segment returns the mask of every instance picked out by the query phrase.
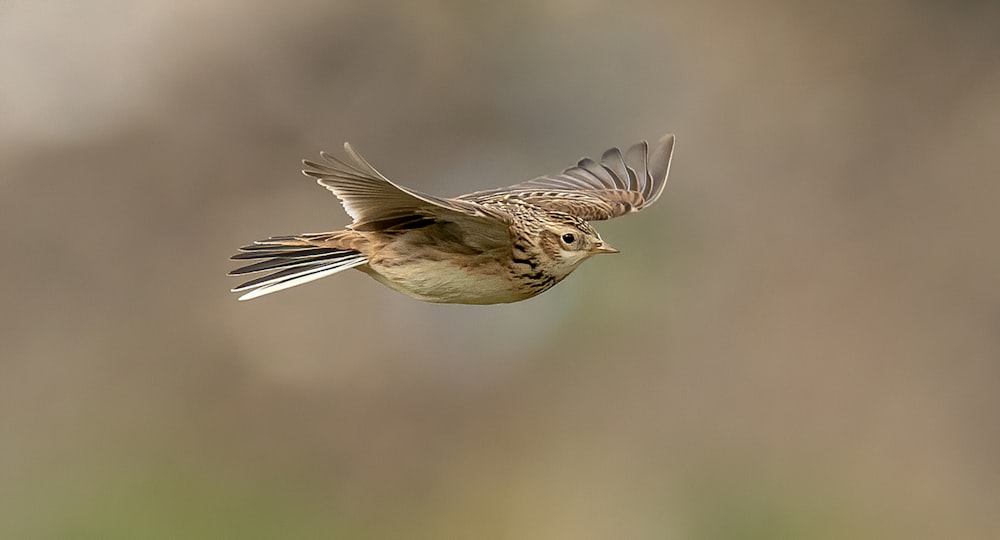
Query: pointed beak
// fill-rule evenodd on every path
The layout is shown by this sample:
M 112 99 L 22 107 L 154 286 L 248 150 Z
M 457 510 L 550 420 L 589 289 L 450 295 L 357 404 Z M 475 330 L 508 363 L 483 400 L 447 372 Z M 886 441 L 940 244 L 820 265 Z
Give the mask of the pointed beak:
M 621 251 L 607 244 L 603 243 L 594 248 L 593 251 L 596 253 L 607 253 L 611 254 L 615 253 L 619 253 Z

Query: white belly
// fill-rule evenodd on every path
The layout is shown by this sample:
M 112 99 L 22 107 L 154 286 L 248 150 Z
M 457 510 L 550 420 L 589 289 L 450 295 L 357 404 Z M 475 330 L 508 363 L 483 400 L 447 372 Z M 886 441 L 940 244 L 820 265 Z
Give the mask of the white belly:
M 508 268 L 489 259 L 477 260 L 428 260 L 424 259 L 399 265 L 385 265 L 376 260 L 370 262 L 368 267 L 363 269 L 375 279 L 389 287 L 419 300 L 443 303 L 485 304 L 505 303 L 522 300 L 533 295 L 511 280 Z

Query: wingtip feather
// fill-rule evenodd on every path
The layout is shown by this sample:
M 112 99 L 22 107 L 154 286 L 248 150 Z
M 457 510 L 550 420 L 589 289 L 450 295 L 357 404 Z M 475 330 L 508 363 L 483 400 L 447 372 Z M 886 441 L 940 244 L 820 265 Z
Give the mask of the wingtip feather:
M 649 159 L 649 172 L 653 182 L 652 190 L 650 194 L 651 200 L 655 200 L 662 192 L 665 186 L 669 173 L 676 136 L 670 133 L 663 136 L 657 143 Z

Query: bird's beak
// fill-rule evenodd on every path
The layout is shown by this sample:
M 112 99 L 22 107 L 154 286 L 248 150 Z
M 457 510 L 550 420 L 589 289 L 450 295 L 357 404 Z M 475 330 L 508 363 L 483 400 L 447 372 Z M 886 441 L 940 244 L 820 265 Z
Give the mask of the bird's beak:
M 603 243 L 594 248 L 593 251 L 596 253 L 608 253 L 610 254 L 619 253 L 621 251 L 607 244 Z

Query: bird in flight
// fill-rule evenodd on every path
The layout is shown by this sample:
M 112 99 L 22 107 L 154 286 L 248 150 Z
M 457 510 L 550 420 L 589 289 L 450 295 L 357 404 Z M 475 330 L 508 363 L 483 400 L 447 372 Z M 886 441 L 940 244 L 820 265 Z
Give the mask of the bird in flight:
M 303 284 L 352 268 L 360 270 L 388 287 L 419 300 L 442 303 L 479 304 L 509 303 L 527 299 L 548 290 L 594 254 L 619 252 L 604 242 L 589 221 L 610 219 L 644 209 L 654 203 L 661 194 L 668 176 L 675 135 L 665 135 L 651 148 L 644 140 L 623 152 L 614 147 L 604 152 L 599 163 L 587 157 L 561 173 L 543 176 L 511 186 L 447 198 L 424 194 L 391 182 L 346 142 L 347 160 L 321 151 L 322 162 L 305 160 L 303 173 L 314 178 L 337 197 L 354 222 L 341 231 L 270 237 L 243 247 L 231 259 L 250 262 L 229 275 L 266 273 L 231 290 L 242 293 L 238 300 L 247 300 Z

